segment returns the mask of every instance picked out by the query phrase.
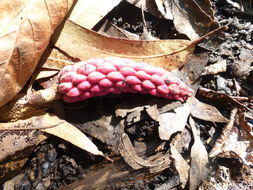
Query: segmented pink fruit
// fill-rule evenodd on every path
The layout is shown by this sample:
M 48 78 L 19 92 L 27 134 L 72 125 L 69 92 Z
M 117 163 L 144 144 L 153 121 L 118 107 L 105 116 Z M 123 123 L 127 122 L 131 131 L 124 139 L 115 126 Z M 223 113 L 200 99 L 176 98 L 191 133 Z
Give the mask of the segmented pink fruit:
M 67 102 L 75 102 L 98 96 L 103 96 L 109 93 L 118 94 L 122 92 L 129 93 L 142 93 L 169 99 L 184 101 L 194 92 L 189 88 L 178 78 L 172 75 L 163 68 L 157 67 L 142 63 L 138 63 L 128 59 L 109 57 L 101 59 L 92 59 L 85 62 L 79 62 L 73 65 L 64 67 L 59 73 L 59 84 L 58 91 L 63 95 L 63 99 Z

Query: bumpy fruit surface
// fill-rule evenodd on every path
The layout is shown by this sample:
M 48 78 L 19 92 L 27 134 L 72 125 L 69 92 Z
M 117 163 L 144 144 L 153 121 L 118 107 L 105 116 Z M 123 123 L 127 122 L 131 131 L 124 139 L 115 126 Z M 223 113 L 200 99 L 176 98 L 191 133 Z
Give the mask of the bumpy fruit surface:
M 123 92 L 128 93 L 137 93 L 148 94 L 164 98 L 185 101 L 194 92 L 189 88 L 178 78 L 172 75 L 162 68 L 156 67 L 143 63 L 138 63 L 128 59 L 109 57 L 101 59 L 92 59 L 85 62 L 79 62 L 73 65 L 69 65 L 63 68 L 59 73 L 59 83 L 58 90 L 63 96 L 64 101 L 69 102 L 75 102 L 98 96 L 103 96 L 109 93 L 118 94 Z

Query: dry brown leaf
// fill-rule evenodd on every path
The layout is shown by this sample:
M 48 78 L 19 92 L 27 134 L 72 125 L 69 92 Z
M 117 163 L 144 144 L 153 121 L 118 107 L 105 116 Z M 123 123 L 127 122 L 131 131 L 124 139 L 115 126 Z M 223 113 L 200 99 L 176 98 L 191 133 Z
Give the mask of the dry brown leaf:
M 206 0 L 205 2 L 199 3 L 199 1 L 189 0 L 183 2 L 185 3 L 183 3 L 179 0 L 156 0 L 156 3 L 159 10 L 163 15 L 164 17 L 173 21 L 176 29 L 180 32 L 187 35 L 191 40 L 194 40 L 198 38 L 208 32 L 218 27 L 218 23 L 214 20 L 213 12 L 210 1 Z
M 169 165 L 171 161 L 169 155 L 169 153 L 167 152 L 163 155 L 154 160 L 146 159 L 144 159 L 138 156 L 127 134 L 123 133 L 121 139 L 121 141 L 119 145 L 119 152 L 126 162 L 128 164 L 135 170 L 143 168 L 149 168 L 150 173 L 155 173 L 163 170 L 167 168 L 168 168 Z
M 0 179 L 2 179 L 6 176 L 9 176 L 11 173 L 16 171 L 21 168 L 28 158 L 34 149 L 37 144 L 46 138 L 42 133 L 37 130 L 31 130 L 37 128 L 41 126 L 48 127 L 56 126 L 59 122 L 49 123 L 46 124 L 44 120 L 44 116 L 36 116 L 25 120 L 21 120 L 14 122 L 4 123 L 0 123 L 0 153 L 1 151 L 0 158 Z
M 1 106 L 0 113 L 0 122 L 12 122 L 16 121 L 20 119 L 27 119 L 33 116 L 36 116 L 41 115 L 45 113 L 44 111 L 34 107 L 27 102 L 25 98 L 25 94 L 20 93 L 16 96 L 9 102 L 2 107 Z
M 175 133 L 183 130 L 186 124 L 190 111 L 189 106 L 186 104 L 185 104 L 181 107 L 177 107 L 179 108 L 174 109 L 174 113 L 172 112 L 167 112 L 159 115 L 158 119 L 159 123 L 159 135 L 160 139 L 165 140 L 169 140 L 172 134 L 173 135 Z
M 197 188 L 204 178 L 205 179 L 207 176 L 208 170 L 206 166 L 207 166 L 208 162 L 208 154 L 203 144 L 200 139 L 200 133 L 198 129 L 196 128 L 194 120 L 193 120 L 191 116 L 189 119 L 190 126 L 192 130 L 194 138 L 194 143 L 191 149 L 191 163 L 190 170 L 189 175 L 190 173 L 189 180 L 189 188 L 190 190 L 194 190 L 197 189 Z
M 73 0 L 44 1 L 45 0 L 30 1 L 24 0 L 20 1 L 8 0 L 1 0 L 0 7 L 1 12 L 0 17 L 1 28 L 0 35 L 0 84 L 1 88 L 0 95 L 0 107 L 6 103 L 18 93 L 23 87 L 33 72 L 43 52 L 47 46 L 52 33 L 62 20 L 72 4 Z
M 142 8 L 142 6 L 144 10 L 147 11 L 157 17 L 160 18 L 162 17 L 162 15 L 157 8 L 156 2 L 153 0 L 137 0 L 139 1 L 133 0 L 125 0 L 129 3 L 134 5 L 139 8 Z
M 193 117 L 207 121 L 216 122 L 228 122 L 228 119 L 227 119 L 223 116 L 222 115 L 218 110 L 218 109 L 208 104 L 201 102 L 195 98 L 194 97 L 189 99 L 189 105 L 191 109 L 191 113 Z
M 73 10 L 72 10 L 70 15 L 69 18 L 71 20 L 77 24 L 86 28 L 91 29 L 109 12 L 122 1 L 120 0 L 106 0 L 106 2 L 105 3 L 100 0 L 91 0 L 93 1 L 87 0 L 78 0 Z
M 202 183 L 198 190 L 208 190 L 206 189 L 213 190 L 218 190 L 216 189 L 225 190 L 235 189 L 242 190 L 251 190 L 253 186 L 253 169 L 247 166 L 243 165 L 242 167 L 238 168 L 234 168 L 234 166 L 232 166 L 233 168 L 223 166 L 219 165 L 217 170 L 214 174 L 214 175 L 209 178 Z
M 102 35 L 90 30 L 84 28 L 76 24 L 69 20 L 67 20 L 64 25 L 59 36 L 54 36 L 53 38 L 56 43 L 55 45 L 59 48 L 73 57 L 85 60 L 96 57 L 103 57 L 114 56 L 121 57 L 130 58 L 137 61 L 143 61 L 150 64 L 163 67 L 169 70 L 176 68 L 188 62 L 189 56 L 194 52 L 194 45 L 190 45 L 192 41 L 184 40 L 169 40 L 147 41 L 140 41 L 121 39 L 109 37 Z
M 45 133 L 51 134 L 67 141 L 78 147 L 91 153 L 95 155 L 97 155 L 104 156 L 102 152 L 98 150 L 97 146 L 83 133 L 78 129 L 69 123 L 63 120 L 61 120 L 58 118 L 59 121 L 62 121 L 62 123 L 54 127 L 50 128 L 42 129 L 42 131 L 47 132 Z
M 48 47 L 44 52 L 42 56 L 41 57 L 40 61 L 37 66 L 36 71 L 39 72 L 40 70 L 41 69 L 58 70 L 58 71 L 62 69 L 63 67 L 67 65 L 72 64 L 75 62 L 81 61 L 79 60 L 72 60 L 71 57 L 70 57 L 66 55 L 62 52 L 56 48 L 50 48 Z
M 235 126 L 235 120 L 237 112 L 236 108 L 231 111 L 230 121 L 229 122 L 224 128 L 221 135 L 217 141 L 216 142 L 212 150 L 210 151 L 209 156 L 211 157 L 215 157 L 219 155 L 220 154 L 232 152 L 240 157 L 243 162 L 248 165 L 253 165 L 252 139 L 242 139 L 240 132 Z
M 220 61 L 219 61 L 214 64 L 207 66 L 201 75 L 216 74 L 223 72 L 226 72 L 227 68 L 227 62 L 226 60 L 222 60 Z
M 198 94 L 205 98 L 207 98 L 207 101 L 210 102 L 214 103 L 220 106 L 232 106 L 234 109 L 235 107 L 243 110 L 245 109 L 250 111 L 250 109 L 246 107 L 246 106 L 242 104 L 234 98 L 233 97 L 223 93 L 217 92 L 206 88 L 201 87 L 199 90 Z
M 21 168 L 38 143 L 48 138 L 42 134 L 38 129 L 47 133 L 54 135 L 63 139 L 75 145 L 76 146 L 93 154 L 103 156 L 103 153 L 99 151 L 89 138 L 79 130 L 64 120 L 59 119 L 57 116 L 51 115 L 44 113 L 44 115 L 39 116 L 35 116 L 25 120 L 19 120 L 15 122 L 4 123 L 0 123 L 0 162 L 0 179 L 11 174 L 13 172 Z
M 99 28 L 98 32 L 104 35 L 105 35 L 118 38 L 134 40 L 139 40 L 140 36 L 136 34 L 130 32 L 115 25 L 111 22 L 107 20 L 101 27 L 102 28 Z
M 3 181 L 5 177 L 10 177 L 12 174 L 17 172 L 17 170 L 21 169 L 36 146 L 39 142 L 40 142 L 47 138 L 38 131 L 34 130 L 29 130 L 25 131 L 0 131 L 0 153 L 1 151 L 0 158 L 0 185 L 2 179 Z M 29 125 L 32 123 L 27 123 L 25 124 Z
M 181 155 L 178 151 L 175 146 L 172 145 L 171 148 L 171 156 L 174 160 L 175 164 L 175 167 L 179 174 L 181 185 L 179 185 L 183 188 L 185 188 L 186 185 L 188 181 L 188 178 L 189 174 L 188 174 L 190 166 L 189 166 L 187 162 Z

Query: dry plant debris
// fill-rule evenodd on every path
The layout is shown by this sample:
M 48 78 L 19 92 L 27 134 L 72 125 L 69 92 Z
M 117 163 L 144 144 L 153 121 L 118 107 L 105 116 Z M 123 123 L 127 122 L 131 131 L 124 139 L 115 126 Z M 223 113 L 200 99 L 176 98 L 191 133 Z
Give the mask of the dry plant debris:
M 238 188 L 249 189 L 253 188 L 252 162 L 253 118 L 252 107 L 252 48 L 251 37 L 245 31 L 253 31 L 252 20 L 243 25 L 241 15 L 251 15 L 252 11 L 245 0 L 239 3 L 231 1 L 188 1 L 183 4 L 176 0 L 170 1 L 132 1 L 108 0 L 105 7 L 101 1 L 78 0 L 34 1 L 20 1 L 13 6 L 15 2 L 5 0 L 0 3 L 1 10 L 0 21 L 2 28 L 0 42 L 0 83 L 2 87 L 0 94 L 0 184 L 5 189 L 81 189 L 197 189 Z M 83 98 L 79 97 L 83 90 L 93 93 L 93 96 Z M 168 90 L 171 96 L 167 99 L 160 98 L 162 93 Z M 231 14 L 235 14 L 234 23 L 223 17 Z M 116 83 L 123 81 L 132 87 L 124 86 L 116 87 Z M 171 79 L 169 86 L 164 78 L 164 72 Z M 62 94 L 66 94 L 64 98 L 68 103 L 61 100 Z M 164 33 L 172 39 L 161 37 Z M 134 90 L 142 93 L 129 94 Z M 166 89 L 159 88 L 166 83 Z M 228 10 L 225 4 L 233 8 Z M 88 82 L 93 87 L 87 87 Z M 242 42 L 231 41 L 236 39 Z

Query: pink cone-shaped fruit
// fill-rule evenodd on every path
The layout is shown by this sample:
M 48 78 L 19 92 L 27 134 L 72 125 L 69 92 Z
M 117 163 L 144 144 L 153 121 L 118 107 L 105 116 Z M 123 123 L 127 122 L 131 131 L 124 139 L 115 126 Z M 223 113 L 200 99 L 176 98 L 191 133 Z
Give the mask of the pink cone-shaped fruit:
M 67 102 L 75 102 L 94 97 L 105 95 L 109 93 L 117 94 L 122 92 L 131 93 L 139 93 L 148 94 L 168 99 L 172 99 L 184 101 L 194 92 L 189 88 L 178 78 L 172 75 L 164 69 L 159 67 L 155 67 L 144 63 L 138 63 L 131 60 L 115 57 L 108 57 L 103 59 L 92 59 L 85 62 L 80 62 L 73 65 L 68 65 L 59 72 L 59 86 L 58 91 L 63 95 L 63 99 Z

